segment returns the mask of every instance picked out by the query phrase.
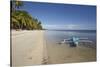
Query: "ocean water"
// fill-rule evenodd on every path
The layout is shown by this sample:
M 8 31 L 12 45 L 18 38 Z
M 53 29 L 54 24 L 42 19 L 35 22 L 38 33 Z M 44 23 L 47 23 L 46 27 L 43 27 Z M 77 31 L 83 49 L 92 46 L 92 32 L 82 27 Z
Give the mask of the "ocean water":
M 73 36 L 81 38 L 89 38 L 87 39 L 93 42 L 91 43 L 87 43 L 87 46 L 86 45 L 85 46 L 83 42 L 83 46 L 87 47 L 88 46 L 88 45 L 92 47 L 96 48 L 96 31 L 94 30 L 46 30 L 45 35 L 46 35 L 46 39 L 48 42 L 49 43 L 55 43 L 56 44 L 62 41 L 63 39 L 72 38 Z M 81 44 L 82 44 L 82 43 L 81 42 Z
M 48 62 L 46 63 L 51 64 L 67 63 L 82 62 L 87 62 L 96 61 L 96 31 L 90 30 L 76 30 L 78 31 L 72 30 L 46 30 L 45 33 L 47 52 L 48 58 Z M 68 43 L 64 44 L 58 44 L 64 39 L 65 39 L 73 37 L 73 36 L 81 38 L 89 38 L 87 39 L 93 42 L 91 43 L 82 43 L 82 42 L 77 45 L 76 47 L 72 47 L 69 45 L 72 45 Z

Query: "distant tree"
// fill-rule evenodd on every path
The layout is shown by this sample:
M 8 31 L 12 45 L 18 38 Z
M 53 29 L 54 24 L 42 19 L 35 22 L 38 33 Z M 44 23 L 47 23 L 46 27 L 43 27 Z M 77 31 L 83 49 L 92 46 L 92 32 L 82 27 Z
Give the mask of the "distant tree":
M 38 29 L 42 29 L 41 22 L 39 20 L 38 25 Z

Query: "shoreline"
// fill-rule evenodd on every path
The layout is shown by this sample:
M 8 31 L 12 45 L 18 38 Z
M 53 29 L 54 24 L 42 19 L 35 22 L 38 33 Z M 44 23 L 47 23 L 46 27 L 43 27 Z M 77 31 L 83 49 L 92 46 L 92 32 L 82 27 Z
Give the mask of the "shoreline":
M 15 66 L 29 66 L 45 64 L 56 64 L 61 63 L 59 64 L 64 63 L 70 63 L 85 62 L 96 61 L 96 49 L 81 47 L 81 46 L 76 47 L 72 48 L 67 45 L 69 44 L 64 44 L 62 45 L 56 44 L 49 40 L 47 38 L 45 34 L 45 32 L 46 32 L 48 31 L 40 30 L 36 30 L 30 31 L 24 30 L 26 31 L 11 31 L 12 33 L 12 37 L 11 35 L 12 41 L 12 65 Z

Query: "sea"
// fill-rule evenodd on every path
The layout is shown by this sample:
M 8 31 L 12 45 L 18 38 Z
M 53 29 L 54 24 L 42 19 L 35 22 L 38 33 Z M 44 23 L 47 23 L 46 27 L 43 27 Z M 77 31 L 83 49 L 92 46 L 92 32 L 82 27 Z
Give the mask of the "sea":
M 45 33 L 45 37 L 44 37 L 46 41 L 46 48 L 47 46 L 46 50 L 47 48 L 48 62 L 46 63 L 51 64 L 66 63 L 82 62 L 96 61 L 96 30 L 46 30 Z M 68 39 L 74 37 L 72 36 L 80 38 L 85 38 L 93 42 L 79 42 L 79 44 L 75 46 L 76 47 L 71 46 L 71 43 L 67 43 L 61 44 L 59 43 L 64 39 Z
M 92 41 L 92 43 L 87 43 L 87 45 L 84 45 L 84 42 L 83 44 L 81 43 L 83 46 L 88 47 L 86 46 L 96 48 L 96 30 L 46 30 L 45 34 L 46 38 L 46 39 L 48 42 L 49 43 L 55 43 L 56 44 L 60 42 L 64 39 L 68 39 L 73 37 L 74 35 L 74 37 L 83 38 L 88 38 L 89 41 Z

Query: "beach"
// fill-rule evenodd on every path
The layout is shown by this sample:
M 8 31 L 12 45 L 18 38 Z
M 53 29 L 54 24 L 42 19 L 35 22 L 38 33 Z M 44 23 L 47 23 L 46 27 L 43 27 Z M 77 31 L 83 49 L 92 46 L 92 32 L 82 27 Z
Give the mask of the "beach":
M 48 35 L 46 35 L 48 31 L 42 30 L 38 30 L 26 31 L 28 30 L 20 31 L 13 31 L 15 30 L 11 31 L 11 35 L 12 33 L 11 37 L 12 55 L 11 54 L 12 58 L 12 65 L 15 66 L 30 66 L 34 65 L 47 64 L 53 64 L 64 63 L 68 63 L 83 62 L 96 61 L 96 50 L 95 48 L 91 48 L 79 46 L 75 47 L 70 47 L 69 44 L 58 44 L 58 40 L 57 43 L 54 39 L 53 41 L 54 37 L 52 40 L 53 35 L 52 38 L 50 35 L 48 38 Z
M 47 49 L 49 58 L 47 59 L 49 59 L 48 64 L 56 64 L 67 63 L 71 63 L 84 62 L 91 62 L 96 61 L 96 50 L 92 48 L 81 47 L 79 46 L 75 47 L 71 47 L 67 44 L 68 45 L 64 44 L 60 45 L 53 44 L 49 44 L 51 45 L 47 45 Z
M 38 31 L 34 30 L 36 31 L 13 31 L 11 32 L 12 34 L 11 38 L 12 40 L 11 44 L 12 48 L 12 65 L 15 66 L 26 66 L 35 65 L 42 64 L 44 59 L 46 55 L 45 45 L 44 42 L 45 44 L 44 40 L 44 36 L 43 35 L 44 31 Z

